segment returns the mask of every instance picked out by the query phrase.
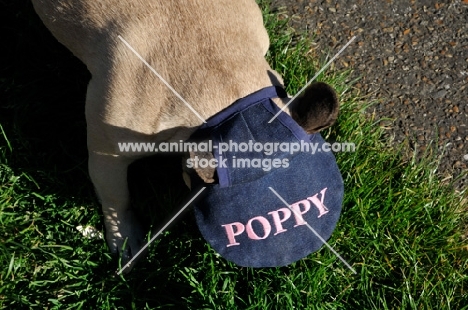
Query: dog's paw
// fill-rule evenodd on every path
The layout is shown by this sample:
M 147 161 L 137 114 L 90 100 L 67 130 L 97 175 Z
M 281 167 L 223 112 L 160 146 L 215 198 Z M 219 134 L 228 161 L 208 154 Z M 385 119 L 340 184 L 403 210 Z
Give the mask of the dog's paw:
M 143 252 L 139 254 L 138 253 L 145 244 L 145 235 L 133 211 L 129 210 L 119 215 L 118 219 L 110 219 L 106 221 L 106 240 L 112 254 L 118 254 L 120 262 L 119 270 L 123 269 L 122 273 L 128 273 L 135 265 L 137 261 L 144 257 L 145 253 Z M 135 258 L 129 266 L 125 266 L 134 258 Z

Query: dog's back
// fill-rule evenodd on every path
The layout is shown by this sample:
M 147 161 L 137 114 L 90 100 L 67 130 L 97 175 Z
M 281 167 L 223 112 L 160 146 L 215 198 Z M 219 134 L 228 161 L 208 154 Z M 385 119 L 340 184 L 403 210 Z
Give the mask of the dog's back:
M 52 33 L 79 58 L 85 63 L 93 76 L 88 93 L 87 111 L 88 125 L 102 122 L 116 127 L 151 136 L 159 132 L 175 127 L 193 128 L 201 124 L 201 120 L 170 91 L 119 38 L 119 34 L 125 40 L 205 119 L 213 115 L 236 100 L 272 83 L 272 73 L 281 84 L 281 79 L 271 70 L 264 57 L 269 45 L 269 39 L 263 24 L 260 10 L 254 0 L 202 0 L 170 1 L 160 0 L 115 1 L 33 0 L 36 10 Z M 190 134 L 190 129 L 178 134 L 171 133 L 174 139 L 185 138 Z M 167 140 L 167 136 L 156 140 Z

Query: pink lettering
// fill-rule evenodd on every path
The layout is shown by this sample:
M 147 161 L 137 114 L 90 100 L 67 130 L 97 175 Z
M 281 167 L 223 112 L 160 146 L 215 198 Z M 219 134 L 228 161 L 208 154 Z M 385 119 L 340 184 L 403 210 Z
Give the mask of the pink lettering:
M 325 188 L 319 193 L 321 193 L 321 197 L 320 201 L 317 197 L 318 194 L 315 195 L 307 198 L 309 200 L 316 206 L 319 211 L 319 215 L 318 218 L 319 218 L 323 215 L 329 212 L 328 208 L 323 204 L 324 199 L 327 188 Z
M 267 238 L 271 231 L 271 226 L 267 219 L 261 216 L 258 216 L 251 219 L 247 222 L 246 228 L 247 234 L 249 238 L 255 240 L 259 240 Z M 263 237 L 259 237 L 253 230 L 252 225 L 252 221 L 256 220 L 261 223 L 263 227 L 264 233 Z
M 229 243 L 227 247 L 238 245 L 240 245 L 240 243 L 236 242 L 235 237 L 243 233 L 245 229 L 244 225 L 239 222 L 235 222 L 230 224 L 222 225 L 221 226 L 225 228 Z M 233 226 L 236 226 L 236 230 L 235 232 Z
M 310 210 L 310 202 L 306 199 L 295 203 L 290 206 L 293 209 L 294 217 L 295 215 L 296 225 L 293 226 L 296 227 L 301 225 L 305 225 L 306 223 L 303 218 L 302 215 L 306 213 Z M 301 209 L 301 204 L 304 205 L 304 209 L 302 212 Z
M 330 211 L 324 204 L 325 194 L 328 188 L 325 188 L 320 191 L 321 199 L 317 198 L 319 193 L 293 204 L 288 208 L 281 208 L 275 211 L 270 212 L 267 214 L 271 215 L 276 229 L 275 235 L 288 231 L 281 225 L 291 217 L 291 213 L 294 213 L 296 225 L 293 226 L 295 227 L 307 224 L 302 216 L 309 211 L 311 207 L 311 203 L 316 207 L 319 213 L 318 218 L 319 218 Z M 271 234 L 271 225 L 267 218 L 262 216 L 258 216 L 250 219 L 245 225 L 239 222 L 235 222 L 221 226 L 225 228 L 227 237 L 229 242 L 226 247 L 241 245 L 236 241 L 235 237 L 241 235 L 246 231 L 249 239 L 254 240 L 260 240 L 265 239 Z M 263 231 L 259 236 L 254 230 L 252 224 L 255 220 L 261 224 Z
M 273 219 L 276 229 L 276 233 L 273 234 L 275 235 L 284 232 L 288 231 L 282 227 L 282 222 L 286 221 L 291 216 L 291 212 L 289 208 L 281 208 L 281 209 L 267 213 L 270 214 L 273 218 Z M 282 212 L 283 216 L 283 218 L 280 217 L 279 212 Z

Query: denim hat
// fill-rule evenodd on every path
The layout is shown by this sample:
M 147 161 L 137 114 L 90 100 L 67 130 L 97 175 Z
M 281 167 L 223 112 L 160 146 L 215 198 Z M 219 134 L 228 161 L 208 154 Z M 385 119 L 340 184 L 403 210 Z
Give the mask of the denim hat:
M 274 86 L 265 88 L 237 101 L 211 118 L 192 135 L 192 141 L 212 140 L 212 154 L 216 162 L 217 181 L 212 184 L 205 184 L 193 174 L 191 180 L 192 184 L 207 187 L 194 205 L 196 220 L 202 235 L 215 251 L 228 260 L 245 267 L 276 267 L 290 264 L 321 248 L 324 240 L 329 239 L 340 216 L 344 188 L 342 178 L 332 153 L 323 151 L 321 147 L 325 142 L 319 133 L 309 135 L 287 113 L 281 113 L 273 122 L 267 123 L 280 109 L 270 98 L 287 96 L 283 89 Z M 308 225 L 322 238 L 317 237 L 310 229 Z M 311 143 L 317 147 L 313 154 Z M 297 150 L 298 144 L 303 149 Z M 279 198 L 273 191 L 277 193 L 284 201 Z

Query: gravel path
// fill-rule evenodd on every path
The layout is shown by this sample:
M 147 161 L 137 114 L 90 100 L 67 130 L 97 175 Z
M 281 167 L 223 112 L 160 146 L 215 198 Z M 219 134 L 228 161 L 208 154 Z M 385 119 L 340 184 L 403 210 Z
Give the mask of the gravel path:
M 350 67 L 354 69 L 354 77 L 362 76 L 357 85 L 363 95 L 380 101 L 374 107 L 377 118 L 393 118 L 394 122 L 387 122 L 383 124 L 387 129 L 387 138 L 393 138 L 395 143 L 400 143 L 409 138 L 409 147 L 425 150 L 430 140 L 438 139 L 438 150 L 446 149 L 439 170 L 442 177 L 449 180 L 467 171 L 468 159 L 468 0 L 448 1 L 451 3 L 442 3 L 430 0 L 388 0 L 384 1 L 340 0 L 336 1 L 302 0 L 272 0 L 273 8 L 292 18 L 291 26 L 300 31 L 307 29 L 316 34 L 315 41 L 317 50 L 328 52 L 332 57 L 353 35 L 357 35 L 356 39 L 336 61 L 335 66 L 338 70 Z M 463 189 L 468 185 L 468 180 L 466 176 L 456 183 L 456 188 Z

